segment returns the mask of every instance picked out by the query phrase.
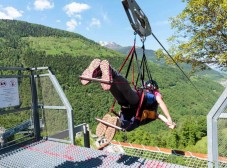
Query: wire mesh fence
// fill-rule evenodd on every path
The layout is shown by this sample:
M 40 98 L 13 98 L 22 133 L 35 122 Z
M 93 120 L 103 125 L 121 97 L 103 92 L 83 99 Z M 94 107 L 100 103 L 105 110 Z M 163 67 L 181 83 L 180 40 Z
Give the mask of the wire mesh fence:
M 113 141 L 112 140 L 111 145 L 115 146 L 114 149 L 122 149 L 124 154 L 131 156 L 144 158 L 147 159 L 151 160 L 155 165 L 155 166 L 159 167 L 163 167 L 163 165 L 167 165 L 170 167 L 175 167 L 179 166 L 181 167 L 202 168 L 206 168 L 210 166 L 213 167 L 211 168 L 217 167 L 214 162 L 210 162 L 208 159 L 208 155 L 206 154 L 197 153 L 186 151 L 177 150 L 173 150 L 165 148 L 161 148 L 157 147 L 147 146 L 122 142 Z M 219 157 L 219 164 L 218 168 L 220 167 L 225 168 L 227 167 L 227 157 Z
M 227 160 L 227 118 L 219 118 L 217 123 L 218 133 L 218 153 L 219 159 L 218 166 L 221 167 L 227 167 L 227 165 L 225 163 Z M 224 112 L 226 115 L 226 108 Z M 222 161 L 224 160 L 225 162 Z
M 31 128 L 32 124 L 31 120 L 32 116 L 31 97 L 32 97 L 30 81 L 30 73 L 24 69 L 21 68 L 15 69 L 0 68 L 0 131 L 0 141 L 1 147 L 9 146 L 29 138 L 33 137 L 33 131 Z
M 193 157 L 185 157 L 184 155 L 176 154 L 172 154 L 164 153 L 160 151 L 155 151 L 157 152 L 140 149 L 124 147 L 124 151 L 125 151 L 127 155 L 140 157 L 156 161 L 163 163 L 170 163 L 174 166 L 175 165 L 179 165 L 188 167 L 199 168 L 206 168 L 207 166 L 207 160 L 205 159 L 201 159 L 191 156 Z M 160 164 L 159 166 L 161 166 Z M 227 164 L 226 165 L 227 167 Z
M 38 101 L 39 105 L 41 108 L 41 112 L 40 112 L 43 123 L 44 123 L 42 133 L 41 131 L 42 136 L 51 136 L 59 133 L 63 131 L 68 129 L 68 124 L 67 111 L 68 110 L 64 109 L 64 105 L 58 93 L 50 79 L 49 76 L 42 76 L 38 78 L 37 77 L 38 93 Z M 69 137 L 65 138 L 68 139 L 68 138 Z
M 227 157 L 227 119 L 218 119 L 218 148 L 219 156 L 222 157 Z

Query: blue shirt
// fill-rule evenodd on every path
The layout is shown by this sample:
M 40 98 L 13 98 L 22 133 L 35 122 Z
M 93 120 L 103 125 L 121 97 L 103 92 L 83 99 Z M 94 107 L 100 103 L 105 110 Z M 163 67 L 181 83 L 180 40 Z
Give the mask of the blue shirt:
M 146 105 L 152 105 L 155 101 L 156 103 L 156 99 L 154 95 L 155 94 L 153 94 L 149 92 L 147 92 L 146 97 L 147 100 Z

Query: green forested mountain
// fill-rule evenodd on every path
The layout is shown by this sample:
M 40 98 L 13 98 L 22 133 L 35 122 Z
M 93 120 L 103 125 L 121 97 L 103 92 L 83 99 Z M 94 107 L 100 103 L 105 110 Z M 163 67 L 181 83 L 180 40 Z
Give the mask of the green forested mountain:
M 147 50 L 146 48 L 145 53 L 146 57 L 147 55 L 147 59 L 151 61 L 159 64 L 164 63 L 164 61 L 157 60 L 157 58 L 155 56 L 155 51 L 151 50 Z M 127 46 L 129 47 L 120 47 L 113 49 L 125 55 L 127 55 L 131 49 L 131 46 Z M 141 58 L 143 54 L 143 51 L 142 47 L 136 47 L 136 52 L 139 58 Z
M 98 44 L 78 34 L 68 32 L 47 27 L 14 20 L 0 20 L 0 67 L 7 67 L 14 66 L 21 67 L 37 67 L 48 66 L 52 69 L 60 83 L 73 108 L 75 113 L 75 124 L 80 124 L 84 122 L 89 123 L 91 128 L 94 132 L 97 122 L 93 119 L 96 117 L 101 117 L 108 111 L 112 104 L 113 98 L 111 94 L 102 90 L 100 84 L 94 82 L 84 87 L 80 83 L 79 77 L 84 69 L 85 69 L 92 59 L 97 58 L 109 60 L 113 67 L 119 67 L 125 58 L 124 54 L 102 47 Z M 202 76 L 196 75 L 190 77 L 195 86 L 199 89 L 200 93 L 191 85 L 180 71 L 176 67 L 164 65 L 159 65 L 153 62 L 147 62 L 152 73 L 153 78 L 158 81 L 160 90 L 174 120 L 177 124 L 177 129 L 173 130 L 169 130 L 161 121 L 154 121 L 135 130 L 127 134 L 127 141 L 133 143 L 179 149 L 193 149 L 194 145 L 204 137 L 206 137 L 206 115 L 214 104 L 224 88 L 221 85 Z M 123 140 L 123 133 L 118 133 L 115 138 L 118 140 Z M 3 123 L 4 118 L 0 118 L 0 123 Z

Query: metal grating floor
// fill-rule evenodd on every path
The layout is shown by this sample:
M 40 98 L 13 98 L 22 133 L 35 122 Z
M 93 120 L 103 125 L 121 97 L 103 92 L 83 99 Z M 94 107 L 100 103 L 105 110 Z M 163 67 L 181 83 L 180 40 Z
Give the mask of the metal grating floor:
M 23 168 L 27 167 L 32 168 L 38 168 L 42 167 L 49 168 L 69 168 L 74 167 L 89 168 L 100 167 L 107 168 L 105 167 L 111 168 L 134 167 L 147 167 L 145 168 L 152 167 L 167 168 L 171 167 L 180 168 L 184 166 L 175 165 L 163 162 L 151 160 L 130 156 L 113 153 L 109 153 L 104 151 L 94 150 L 93 149 L 80 147 L 68 144 L 50 141 L 39 141 L 30 145 L 24 146 L 17 149 L 4 154 L 0 154 L 0 168 Z

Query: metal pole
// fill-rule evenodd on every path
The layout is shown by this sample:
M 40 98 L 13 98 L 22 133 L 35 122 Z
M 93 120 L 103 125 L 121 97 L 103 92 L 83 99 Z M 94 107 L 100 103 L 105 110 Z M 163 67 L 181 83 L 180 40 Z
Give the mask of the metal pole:
M 208 116 L 207 119 L 207 139 L 209 139 L 208 142 L 208 168 L 218 167 L 218 147 L 217 142 L 218 144 L 217 131 L 217 121 L 213 121 L 215 120 L 209 118 Z
M 84 147 L 90 148 L 90 140 L 89 136 L 88 125 L 86 124 L 83 126 L 84 130 Z
M 39 118 L 38 104 L 37 91 L 35 79 L 33 71 L 31 71 L 31 84 L 32 100 L 32 107 L 33 117 L 34 129 L 34 133 L 36 141 L 39 141 L 41 139 Z

